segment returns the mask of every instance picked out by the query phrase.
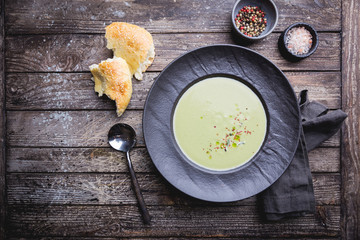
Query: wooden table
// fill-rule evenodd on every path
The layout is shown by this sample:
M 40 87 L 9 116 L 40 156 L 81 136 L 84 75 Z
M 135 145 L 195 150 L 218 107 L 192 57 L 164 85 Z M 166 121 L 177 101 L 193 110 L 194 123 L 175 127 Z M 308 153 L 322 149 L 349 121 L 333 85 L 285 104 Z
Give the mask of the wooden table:
M 358 0 L 274 0 L 280 12 L 278 25 L 273 33 L 263 40 L 248 46 L 273 61 L 286 75 L 296 91 L 308 88 L 310 98 L 321 102 L 331 109 L 342 108 L 349 116 L 340 132 L 309 154 L 316 199 L 316 213 L 293 219 L 272 223 L 262 220 L 256 205 L 256 197 L 228 204 L 214 204 L 196 200 L 180 192 L 165 181 L 153 165 L 144 145 L 142 130 L 142 112 L 146 96 L 155 78 L 173 59 L 190 50 L 211 44 L 234 43 L 230 33 L 230 13 L 234 0 L 222 0 L 192 1 L 188 0 L 110 1 L 51 1 L 41 0 L 29 1 L 1 0 L 1 44 L 0 106 L 1 114 L 0 142 L 0 193 L 1 214 L 0 239 L 37 238 L 75 239 L 152 238 L 259 238 L 356 239 L 360 237 L 360 150 L 359 145 L 360 131 L 359 118 L 360 114 L 359 83 L 360 76 L 359 51 L 360 6 Z M 104 27 L 114 21 L 124 21 L 142 26 L 152 33 L 156 48 L 156 59 L 146 73 L 143 81 L 133 80 L 134 93 L 128 109 L 120 119 L 116 117 L 114 103 L 105 97 L 99 99 L 94 91 L 88 66 L 110 57 L 113 53 L 105 48 Z M 107 131 L 116 122 L 125 122 L 135 127 L 138 137 L 138 144 L 131 154 L 144 197 L 153 218 L 151 226 L 143 226 L 123 154 L 113 151 L 107 143 Z M 299 63 L 290 63 L 280 56 L 276 44 L 281 31 L 294 22 L 308 22 L 319 32 L 320 44 L 315 54 Z

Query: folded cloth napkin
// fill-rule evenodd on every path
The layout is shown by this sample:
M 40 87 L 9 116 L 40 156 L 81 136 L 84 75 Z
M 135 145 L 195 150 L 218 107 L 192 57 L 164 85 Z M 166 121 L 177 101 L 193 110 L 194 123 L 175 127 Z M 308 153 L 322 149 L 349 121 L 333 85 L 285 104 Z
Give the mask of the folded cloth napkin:
M 339 129 L 347 116 L 347 114 L 340 110 L 330 111 L 325 106 L 315 101 L 309 101 L 308 97 L 307 90 L 302 90 L 299 96 L 300 111 L 302 119 L 302 126 L 299 143 L 293 159 L 288 168 L 278 180 L 266 190 L 259 194 L 259 202 L 264 212 L 266 220 L 278 220 L 289 217 L 303 216 L 307 213 L 315 212 L 315 202 L 311 172 L 309 167 L 308 152 L 318 146 L 324 141 L 334 135 Z

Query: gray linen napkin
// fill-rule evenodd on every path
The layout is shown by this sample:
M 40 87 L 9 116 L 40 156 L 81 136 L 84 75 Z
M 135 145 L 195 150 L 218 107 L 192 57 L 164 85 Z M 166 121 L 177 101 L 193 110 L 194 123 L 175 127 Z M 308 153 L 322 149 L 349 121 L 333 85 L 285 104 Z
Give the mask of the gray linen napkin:
M 347 114 L 340 110 L 328 112 L 328 108 L 317 102 L 313 101 L 309 102 L 307 90 L 302 90 L 299 96 L 299 102 L 302 121 L 302 129 L 298 146 L 293 159 L 288 168 L 280 178 L 266 190 L 259 194 L 258 199 L 266 219 L 271 221 L 278 220 L 288 217 L 302 216 L 306 213 L 312 213 L 315 209 L 315 201 L 311 173 L 309 166 L 308 152 L 318 146 L 324 141 L 334 135 L 339 129 L 347 116 Z

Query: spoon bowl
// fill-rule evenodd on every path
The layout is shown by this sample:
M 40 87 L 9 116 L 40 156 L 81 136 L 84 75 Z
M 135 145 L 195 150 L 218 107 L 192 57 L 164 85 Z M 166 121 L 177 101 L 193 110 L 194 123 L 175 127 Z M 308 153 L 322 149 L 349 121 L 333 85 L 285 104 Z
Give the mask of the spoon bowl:
M 126 124 L 118 123 L 120 124 L 116 124 L 109 130 L 108 137 L 108 141 L 111 146 L 115 149 L 122 152 L 126 152 L 125 153 L 129 151 L 135 146 L 136 142 L 136 134 L 133 128 L 130 126 Z
M 128 163 L 129 170 L 131 177 L 132 182 L 134 189 L 139 205 L 143 218 L 144 224 L 150 224 L 151 217 L 148 211 L 139 186 L 132 164 L 129 153 L 131 149 L 135 146 L 136 142 L 136 134 L 133 128 L 126 124 L 120 123 L 115 125 L 109 130 L 108 137 L 108 141 L 111 146 L 116 150 L 126 153 L 126 156 Z

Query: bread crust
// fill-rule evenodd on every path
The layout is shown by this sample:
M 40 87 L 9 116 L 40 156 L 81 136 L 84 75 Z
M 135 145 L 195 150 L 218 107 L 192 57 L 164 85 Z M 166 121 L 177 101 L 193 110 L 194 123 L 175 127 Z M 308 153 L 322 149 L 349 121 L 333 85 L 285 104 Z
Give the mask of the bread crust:
M 152 64 L 155 56 L 155 52 L 152 35 L 145 29 L 135 25 L 123 22 L 114 22 L 105 28 L 106 30 L 105 38 L 107 39 L 107 48 L 114 51 L 114 56 L 123 58 L 129 65 L 130 70 L 131 74 L 135 76 L 138 80 L 142 80 L 142 73 L 146 71 L 148 67 Z
M 90 70 L 93 75 L 93 79 L 95 83 L 95 91 L 98 92 L 99 97 L 105 93 L 110 99 L 115 100 L 117 109 L 117 115 L 121 116 L 127 107 L 130 101 L 132 93 L 132 84 L 131 80 L 132 76 L 128 65 L 124 59 L 117 57 L 112 58 L 114 59 L 108 59 L 98 64 L 94 64 L 90 66 Z

